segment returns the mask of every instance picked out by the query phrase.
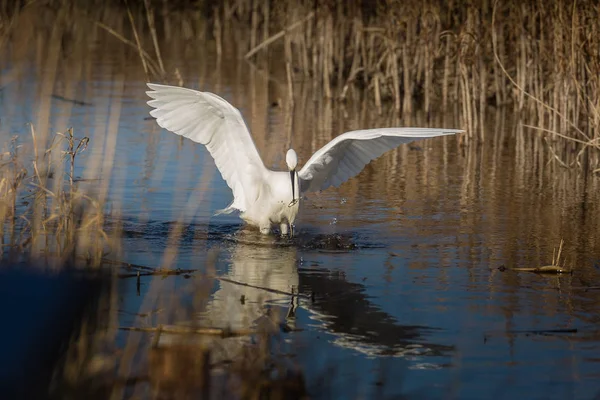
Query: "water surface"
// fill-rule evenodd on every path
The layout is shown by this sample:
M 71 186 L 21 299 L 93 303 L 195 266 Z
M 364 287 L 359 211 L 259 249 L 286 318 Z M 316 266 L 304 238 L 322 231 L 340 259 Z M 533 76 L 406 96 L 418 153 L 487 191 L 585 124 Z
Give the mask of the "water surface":
M 221 279 L 209 287 L 210 298 L 196 318 L 211 326 L 252 327 L 269 309 L 278 311 L 293 331 L 283 336 L 314 393 L 342 398 L 406 395 L 411 398 L 592 398 L 600 393 L 600 293 L 597 289 L 600 263 L 600 198 L 597 178 L 583 176 L 579 171 L 558 168 L 537 139 L 519 128 L 519 120 L 507 110 L 491 111 L 482 146 L 461 147 L 454 136 L 423 141 L 387 153 L 342 187 L 306 196 L 297 222 L 299 235 L 291 242 L 257 235 L 234 216 L 212 216 L 231 202 L 231 193 L 204 148 L 160 129 L 148 115 L 145 79 L 137 54 L 100 30 L 87 39 L 70 40 L 64 33 L 62 47 L 54 48 L 44 35 L 19 32 L 0 58 L 0 137 L 3 143 L 15 134 L 21 143 L 28 143 L 30 122 L 42 135 L 74 127 L 76 135 L 90 137 L 90 148 L 79 158 L 76 170 L 81 186 L 92 189 L 100 182 L 109 182 L 108 201 L 109 223 L 123 223 L 123 249 L 112 257 L 137 265 L 204 270 L 210 261 Z M 321 146 L 345 130 L 394 125 L 459 127 L 453 115 L 381 116 L 356 94 L 344 103 L 327 100 L 297 76 L 294 108 L 286 101 L 285 69 L 275 62 L 258 69 L 239 59 L 235 47 L 217 61 L 211 41 L 201 48 L 166 40 L 163 46 L 167 71 L 177 70 L 186 86 L 216 92 L 241 109 L 267 167 L 284 169 L 284 154 L 291 142 L 303 163 Z M 128 326 L 140 323 L 135 314 L 154 307 L 144 301 L 150 291 L 167 290 L 162 277 L 144 277 L 138 290 L 135 278 L 121 280 L 119 324 Z M 511 271 L 515 267 L 534 267 L 549 264 L 562 238 L 569 275 L 553 276 Z M 183 289 L 195 276 L 167 278 L 168 289 L 182 288 L 184 302 L 194 297 Z M 222 343 L 221 357 L 233 357 L 245 343 L 243 338 Z M 184 226 L 176 254 L 164 253 L 178 222 Z

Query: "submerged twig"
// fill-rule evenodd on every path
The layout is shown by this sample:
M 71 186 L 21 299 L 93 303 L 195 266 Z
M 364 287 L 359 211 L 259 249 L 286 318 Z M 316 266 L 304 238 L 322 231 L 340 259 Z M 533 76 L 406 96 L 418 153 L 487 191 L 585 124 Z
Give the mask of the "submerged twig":
M 157 269 L 155 268 L 137 264 L 128 263 L 123 261 L 113 260 L 112 260 L 104 258 L 101 260 L 103 264 L 119 265 L 126 268 L 131 269 L 131 268 L 136 269 L 148 271 L 154 271 Z
M 228 329 L 208 327 L 196 328 L 161 325 L 158 327 L 119 327 L 120 330 L 128 331 L 165 333 L 168 334 L 194 334 L 214 336 L 218 336 L 224 338 L 240 336 L 246 336 L 259 333 L 257 331 L 246 329 Z
M 572 269 L 562 267 L 559 265 L 563 247 L 564 241 L 562 238 L 559 245 L 558 251 L 556 251 L 556 247 L 553 251 L 552 264 L 539 267 L 527 268 L 510 268 L 514 271 L 525 272 L 530 272 L 544 274 L 572 274 Z M 503 270 L 507 269 L 503 267 Z
M 600 286 L 578 286 L 574 287 L 571 287 L 571 290 L 581 290 L 585 291 L 592 290 L 600 290 Z
M 214 279 L 225 282 L 237 285 L 266 291 L 271 293 L 285 295 L 293 297 L 300 297 L 309 299 L 311 296 L 303 294 L 290 292 L 258 286 L 245 283 L 229 279 L 230 278 L 219 277 L 215 276 Z
M 557 265 L 549 265 L 545 266 L 531 268 L 510 268 L 514 271 L 525 272 L 530 272 L 544 274 L 571 274 L 572 270 L 561 267 Z
M 490 338 L 495 336 L 514 335 L 527 335 L 525 336 L 534 335 L 548 336 L 566 334 L 571 334 L 578 333 L 578 328 L 558 328 L 556 329 L 544 329 L 522 330 L 493 331 L 484 333 L 484 342 Z
M 118 275 L 119 278 L 128 278 L 135 277 L 137 278 L 147 276 L 173 276 L 189 274 L 199 271 L 196 269 L 157 269 L 153 271 L 144 272 L 142 273 L 139 271 L 135 273 L 123 274 Z
M 55 94 L 52 94 L 51 97 L 60 100 L 67 102 L 73 103 L 73 104 L 81 106 L 93 106 L 93 104 L 91 103 L 75 99 L 67 98 L 63 96 Z
M 137 269 L 138 271 L 134 273 L 122 274 L 117 275 L 120 278 L 128 278 L 148 276 L 171 276 L 189 274 L 201 271 L 198 269 L 168 269 L 156 268 L 114 260 L 104 259 L 101 261 L 107 264 L 120 265 L 129 269 Z M 253 285 L 246 283 L 233 280 L 228 278 L 216 276 L 210 276 L 209 278 L 237 285 L 266 291 L 271 293 L 285 295 L 293 297 L 300 297 L 310 299 L 311 295 L 290 292 Z

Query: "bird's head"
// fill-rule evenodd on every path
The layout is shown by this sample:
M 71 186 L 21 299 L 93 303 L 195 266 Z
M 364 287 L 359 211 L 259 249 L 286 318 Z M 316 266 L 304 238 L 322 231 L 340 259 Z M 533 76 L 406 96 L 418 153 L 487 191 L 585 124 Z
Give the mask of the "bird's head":
M 296 169 L 298 160 L 296 152 L 292 149 L 289 149 L 286 154 L 286 163 L 290 171 L 294 171 Z

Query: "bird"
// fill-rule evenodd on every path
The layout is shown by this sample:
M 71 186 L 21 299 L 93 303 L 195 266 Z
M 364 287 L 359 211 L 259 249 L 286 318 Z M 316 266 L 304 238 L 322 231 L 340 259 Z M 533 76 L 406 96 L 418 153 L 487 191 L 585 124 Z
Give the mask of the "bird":
M 240 216 L 247 224 L 258 228 L 262 234 L 271 234 L 278 225 L 281 236 L 293 237 L 300 201 L 305 193 L 322 191 L 330 187 L 336 187 L 358 174 L 373 160 L 400 145 L 417 140 L 464 132 L 459 129 L 404 127 L 378 128 L 349 131 L 338 136 L 314 153 L 298 171 L 298 156 L 294 149 L 288 149 L 285 158 L 288 171 L 272 171 L 265 166 L 240 111 L 220 96 L 210 92 L 204 92 L 188 88 L 151 83 L 146 84 L 152 90 L 145 92 L 151 99 L 146 103 L 153 108 L 150 113 L 160 127 L 206 146 L 224 180 L 233 193 L 233 200 L 227 208 L 217 211 L 215 215 L 232 213 L 238 211 Z

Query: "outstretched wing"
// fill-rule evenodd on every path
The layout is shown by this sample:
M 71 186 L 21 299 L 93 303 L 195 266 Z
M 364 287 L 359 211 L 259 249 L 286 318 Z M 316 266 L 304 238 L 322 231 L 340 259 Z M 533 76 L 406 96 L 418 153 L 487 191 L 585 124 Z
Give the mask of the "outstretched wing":
M 298 173 L 302 192 L 324 190 L 331 186 L 337 187 L 347 180 L 359 174 L 369 162 L 381 156 L 386 152 L 399 146 L 416 140 L 463 132 L 462 130 L 450 129 L 416 128 L 382 128 L 378 129 L 359 130 L 347 132 L 335 138 L 315 153 Z
M 205 145 L 215 161 L 217 167 L 226 183 L 233 191 L 234 201 L 226 211 L 231 211 L 232 208 L 242 211 L 258 196 L 259 184 L 266 170 L 246 125 L 239 110 L 217 95 L 185 88 L 148 83 L 148 87 L 153 90 L 145 93 L 154 100 L 147 101 L 155 109 L 150 112 L 160 126 L 172 132 L 190 139 L 195 142 Z

